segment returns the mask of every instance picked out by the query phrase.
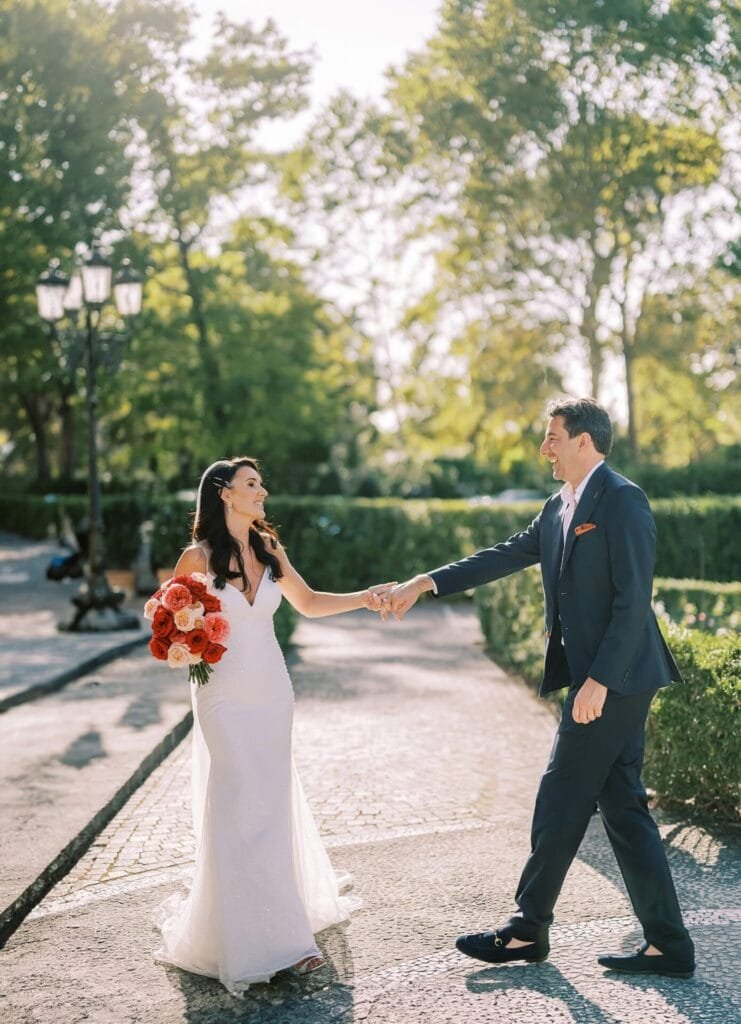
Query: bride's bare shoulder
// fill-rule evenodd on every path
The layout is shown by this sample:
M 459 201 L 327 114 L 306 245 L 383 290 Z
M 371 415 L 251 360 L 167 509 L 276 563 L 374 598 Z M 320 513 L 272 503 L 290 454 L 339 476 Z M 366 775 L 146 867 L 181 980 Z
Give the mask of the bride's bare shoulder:
M 188 574 L 195 572 L 204 573 L 208 567 L 208 556 L 204 547 L 199 544 L 194 544 L 185 549 L 182 553 L 175 568 L 175 575 Z

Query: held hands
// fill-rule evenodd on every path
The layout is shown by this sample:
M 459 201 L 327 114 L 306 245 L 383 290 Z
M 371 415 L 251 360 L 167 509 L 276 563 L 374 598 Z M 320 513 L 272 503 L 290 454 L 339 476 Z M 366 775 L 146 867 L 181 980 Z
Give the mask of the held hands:
M 389 611 L 397 621 L 401 620 L 409 609 L 413 606 L 421 595 L 427 591 L 432 590 L 432 581 L 429 576 L 422 574 L 400 584 L 395 585 L 392 590 L 383 596 L 383 605 L 380 612 L 382 619 L 386 621 Z
M 574 701 L 572 715 L 574 722 L 578 724 L 588 724 L 601 716 L 608 688 L 591 677 L 588 677 L 577 692 Z
M 387 583 L 381 584 L 370 587 L 364 592 L 363 599 L 363 603 L 365 608 L 371 611 L 380 612 L 385 622 L 385 600 L 387 595 L 396 585 L 396 581 Z

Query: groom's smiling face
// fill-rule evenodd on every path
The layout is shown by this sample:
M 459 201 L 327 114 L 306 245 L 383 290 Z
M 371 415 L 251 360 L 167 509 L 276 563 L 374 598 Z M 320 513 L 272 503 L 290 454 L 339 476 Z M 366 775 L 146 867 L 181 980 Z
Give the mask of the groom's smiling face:
M 548 420 L 544 440 L 540 448 L 540 453 L 552 463 L 553 478 L 561 481 L 578 482 L 582 475 L 580 454 L 583 448 L 583 435 L 579 434 L 574 437 L 570 437 L 562 416 L 555 416 Z

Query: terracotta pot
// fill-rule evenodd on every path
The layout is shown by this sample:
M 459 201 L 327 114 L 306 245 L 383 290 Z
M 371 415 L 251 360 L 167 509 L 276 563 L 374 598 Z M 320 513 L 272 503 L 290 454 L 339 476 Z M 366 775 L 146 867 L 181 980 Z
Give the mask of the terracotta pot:
M 122 590 L 129 596 L 134 593 L 135 583 L 135 575 L 133 570 L 129 570 L 107 569 L 106 574 L 108 582 L 112 589 L 117 590 Z

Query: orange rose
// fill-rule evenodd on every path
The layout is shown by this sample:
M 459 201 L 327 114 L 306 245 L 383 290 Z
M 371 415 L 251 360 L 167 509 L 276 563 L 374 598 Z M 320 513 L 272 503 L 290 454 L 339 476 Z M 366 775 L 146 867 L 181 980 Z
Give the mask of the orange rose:
M 152 654 L 156 659 L 166 661 L 168 658 L 169 645 L 166 640 L 154 636 L 149 643 L 149 648 Z
M 187 585 L 195 602 L 202 601 L 203 597 L 206 595 L 207 591 L 206 585 L 198 581 L 192 581 Z
M 214 664 L 219 662 L 226 650 L 226 647 L 217 643 L 209 643 L 203 651 L 202 657 L 205 662 L 209 664 Z
M 205 612 L 217 612 L 221 610 L 221 603 L 219 599 L 213 595 L 206 592 L 203 597 L 199 598 L 203 605 Z
M 209 641 L 204 631 L 199 629 L 195 629 L 186 635 L 186 643 L 190 652 L 194 654 L 202 654 L 208 645 Z

